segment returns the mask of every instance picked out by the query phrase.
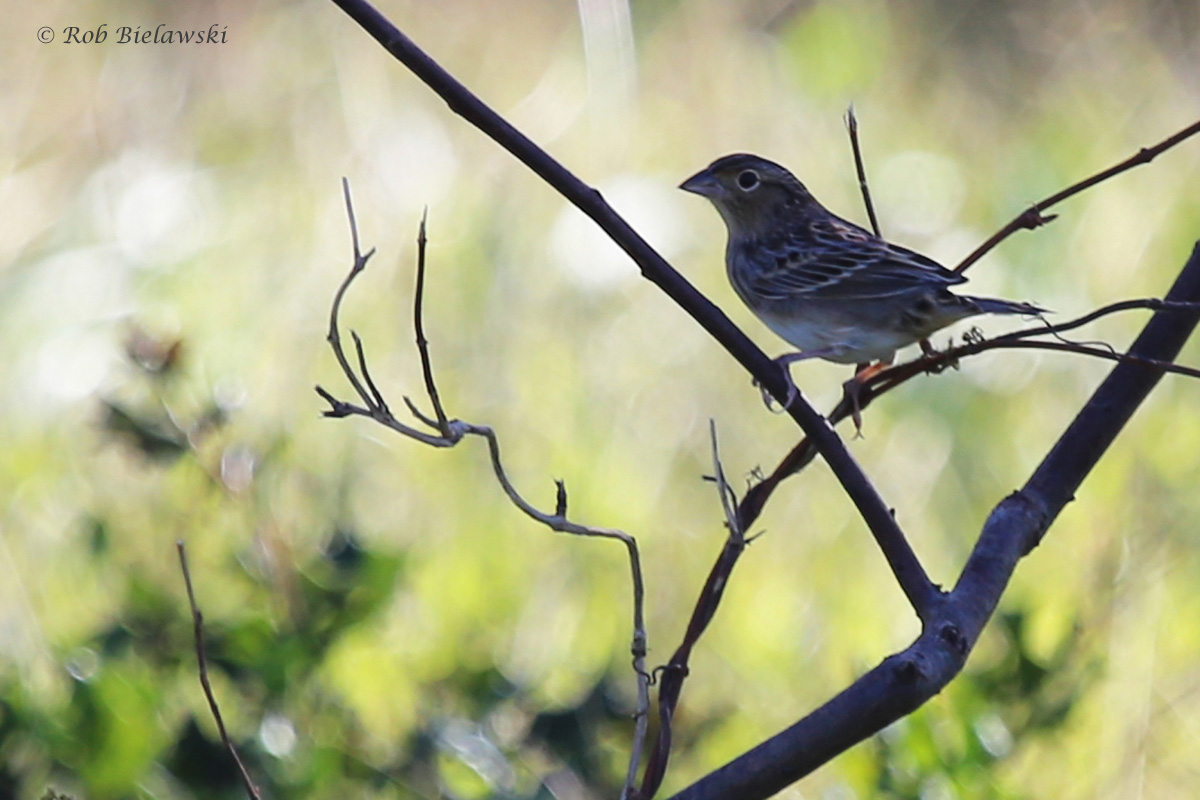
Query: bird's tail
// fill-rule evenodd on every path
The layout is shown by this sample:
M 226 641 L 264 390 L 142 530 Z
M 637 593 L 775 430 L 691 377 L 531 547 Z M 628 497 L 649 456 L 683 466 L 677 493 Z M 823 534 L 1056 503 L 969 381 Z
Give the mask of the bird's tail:
M 1028 303 L 1007 301 L 999 299 L 968 296 L 962 298 L 971 302 L 979 309 L 979 313 L 1016 314 L 1039 317 L 1043 314 L 1049 313 L 1047 309 Z

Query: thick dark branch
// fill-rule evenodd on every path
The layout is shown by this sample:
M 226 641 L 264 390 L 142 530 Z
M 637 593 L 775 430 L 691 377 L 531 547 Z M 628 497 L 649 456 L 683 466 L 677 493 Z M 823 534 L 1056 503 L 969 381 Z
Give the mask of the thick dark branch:
M 418 47 L 368 3 L 361 0 L 333 0 L 340 7 L 446 102 L 451 109 L 502 146 L 591 218 L 636 262 L 645 277 L 657 285 L 724 347 L 782 405 L 789 396 L 784 372 L 714 305 L 678 273 L 647 242 L 594 191 L 485 104 Z M 905 593 L 920 617 L 937 600 L 940 590 L 931 583 L 888 507 L 831 426 L 798 392 L 786 410 L 812 440 L 860 512 Z
M 1045 506 L 1052 519 L 1073 496 L 1075 491 L 1136 409 L 1158 382 L 1179 353 L 1200 318 L 1200 308 L 1173 305 L 1200 301 L 1200 245 L 1198 243 L 1183 271 L 1166 297 L 1167 307 L 1155 314 L 1129 350 L 1129 356 L 1148 362 L 1160 362 L 1159 367 L 1133 362 L 1119 364 L 1072 423 L 1026 485 L 1023 493 Z
M 1018 215 L 963 260 L 953 271 L 962 273 L 1001 242 L 1017 231 L 1023 229 L 1032 230 L 1056 219 L 1056 215 L 1044 216 L 1043 212 L 1063 201 L 1101 182 L 1140 165 L 1147 164 L 1160 154 L 1200 132 L 1200 120 L 1149 148 L 1143 148 L 1129 158 L 1109 168 L 1087 178 L 1033 205 Z
M 674 800 L 757 799 L 769 797 L 855 744 L 922 705 L 958 674 L 982 629 L 994 611 L 1018 561 L 1039 543 L 1046 530 L 1161 376 L 1164 370 L 1133 363 L 1118 364 L 1064 433 L 1024 487 L 1001 502 L 990 515 L 954 590 L 945 596 L 917 640 L 903 652 L 890 657 L 809 716 L 677 794 Z M 1200 242 L 1166 297 L 1168 305 L 1154 314 L 1129 352 L 1137 358 L 1171 363 L 1200 320 L 1200 310 L 1171 304 L 1200 302 Z

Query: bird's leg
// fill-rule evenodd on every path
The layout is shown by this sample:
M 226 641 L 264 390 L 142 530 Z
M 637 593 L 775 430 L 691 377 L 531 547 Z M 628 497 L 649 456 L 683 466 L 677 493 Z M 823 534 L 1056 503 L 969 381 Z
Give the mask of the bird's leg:
M 922 338 L 918 343 L 923 355 L 927 357 L 936 355 L 938 351 L 936 349 L 931 343 L 928 338 Z
M 856 430 L 855 438 L 862 438 L 862 422 L 860 398 L 861 391 L 867 381 L 884 370 L 891 366 L 894 356 L 887 360 L 882 360 L 874 364 L 866 363 L 857 364 L 855 368 L 855 375 L 843 384 L 843 388 L 845 395 L 851 404 L 851 414 Z
M 813 358 L 823 358 L 834 353 L 834 348 L 821 348 L 819 349 L 790 353 L 779 356 L 774 361 L 782 370 L 787 387 L 786 399 L 781 409 L 786 409 L 800 393 L 791 376 L 789 367 L 792 363 Z M 755 380 L 753 384 L 760 388 L 764 403 L 768 410 L 772 410 L 772 398 L 769 392 Z

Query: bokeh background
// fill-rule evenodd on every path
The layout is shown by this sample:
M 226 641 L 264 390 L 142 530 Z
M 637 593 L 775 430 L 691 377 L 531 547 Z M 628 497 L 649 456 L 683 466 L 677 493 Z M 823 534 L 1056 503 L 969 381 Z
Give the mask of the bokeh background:
M 746 375 L 561 198 L 450 111 L 329 2 L 8 2 L 0 41 L 0 795 L 34 799 L 50 788 L 87 798 L 241 796 L 196 682 L 191 625 L 173 543 L 186 541 L 210 639 L 213 681 L 234 738 L 269 797 L 614 797 L 631 734 L 630 591 L 621 547 L 548 533 L 514 510 L 493 481 L 481 442 L 433 451 L 364 420 L 325 420 L 313 384 L 350 396 L 325 343 L 330 297 L 351 263 L 339 179 L 351 180 L 363 242 L 379 251 L 345 302 L 344 321 L 363 335 L 376 380 L 393 401 L 422 394 L 410 322 L 417 220 L 427 206 L 431 247 L 426 323 L 442 393 L 451 415 L 496 427 L 513 480 L 532 501 L 552 506 L 554 477 L 566 480 L 575 519 L 633 532 L 643 548 L 652 665 L 670 655 L 724 533 L 709 466 L 708 419 L 717 422 L 726 471 L 739 482 L 776 462 L 798 438 L 793 424 L 764 410 Z M 673 187 L 720 154 L 752 150 L 789 165 L 834 211 L 863 222 L 842 116 L 853 102 L 884 233 L 951 263 L 1028 204 L 1200 118 L 1200 8 L 1193 2 L 804 2 L 440 1 L 380 3 L 380 9 L 461 79 L 607 198 L 772 355 L 785 348 L 738 304 L 722 273 L 723 227 L 711 206 Z M 963 676 L 925 708 L 786 791 L 790 798 L 1192 798 L 1200 784 L 1200 384 L 1167 378 L 1016 577 Z M 803 715 L 916 634 L 916 623 L 854 510 L 820 463 L 784 486 L 764 514 L 686 685 L 668 788 L 679 788 Z M 1108 368 L 1077 357 L 993 353 L 906 386 L 869 411 L 865 438 L 851 444 L 939 582 L 952 582 L 990 507 L 1023 481 Z M 971 271 L 974 290 L 1041 303 L 1065 318 L 1117 299 L 1164 293 L 1200 232 L 1200 141 L 1067 202 L 1053 226 L 1015 236 Z M 221 45 L 118 44 L 118 27 L 221 29 Z M 795 379 L 820 408 L 835 402 L 845 368 L 803 363 Z M 1111 318 L 1079 335 L 1124 347 L 1144 319 Z M 63 28 L 103 25 L 106 43 L 63 44 Z M 991 334 L 1014 324 L 991 318 L 978 323 Z

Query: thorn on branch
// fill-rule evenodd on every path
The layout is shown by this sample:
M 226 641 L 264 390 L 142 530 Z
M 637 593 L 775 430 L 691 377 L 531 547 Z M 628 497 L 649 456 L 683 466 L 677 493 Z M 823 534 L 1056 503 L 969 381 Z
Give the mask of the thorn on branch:
M 906 656 L 898 659 L 898 662 L 895 667 L 895 675 L 897 682 L 903 685 L 912 685 L 924 678 L 924 671 L 911 656 Z
M 354 406 L 337 399 L 319 385 L 313 387 L 317 393 L 330 404 L 331 408 L 322 412 L 322 416 L 332 418 L 339 418 L 349 416 L 355 412 L 351 410 Z
M 564 481 L 560 479 L 555 479 L 556 489 L 556 493 L 555 516 L 565 518 L 567 513 L 567 507 L 568 503 L 567 492 Z
M 1025 229 L 1032 230 L 1050 223 L 1058 218 L 1058 214 L 1043 215 L 1037 205 L 1028 207 L 1018 218 L 1018 227 Z

